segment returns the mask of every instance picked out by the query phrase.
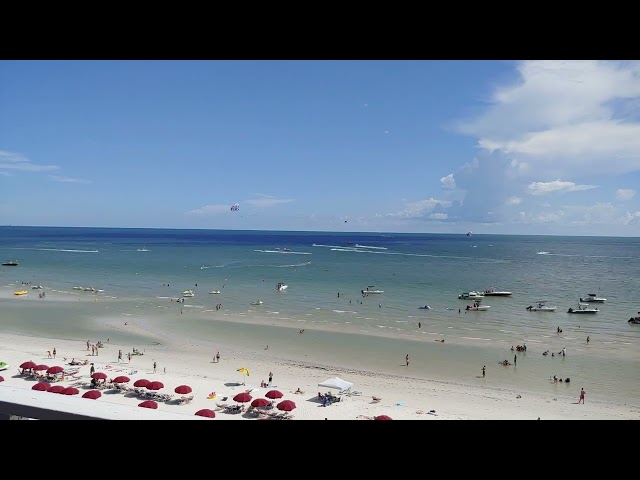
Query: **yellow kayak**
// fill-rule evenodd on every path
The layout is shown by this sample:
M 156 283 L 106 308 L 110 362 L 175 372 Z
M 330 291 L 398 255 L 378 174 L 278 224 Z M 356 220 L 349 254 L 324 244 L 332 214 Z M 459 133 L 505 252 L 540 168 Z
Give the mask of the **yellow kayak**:
M 14 295 L 24 295 L 28 293 L 28 291 L 26 290 L 22 290 L 20 291 L 16 291 L 15 290 Z

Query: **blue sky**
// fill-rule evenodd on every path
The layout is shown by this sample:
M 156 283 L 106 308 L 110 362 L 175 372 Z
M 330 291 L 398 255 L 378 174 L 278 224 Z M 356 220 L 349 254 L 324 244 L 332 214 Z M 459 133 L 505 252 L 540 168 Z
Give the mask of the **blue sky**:
M 0 61 L 0 224 L 25 225 L 402 232 L 489 233 L 640 236 L 640 61 L 131 61 Z M 238 212 L 229 210 L 233 203 L 241 205 Z

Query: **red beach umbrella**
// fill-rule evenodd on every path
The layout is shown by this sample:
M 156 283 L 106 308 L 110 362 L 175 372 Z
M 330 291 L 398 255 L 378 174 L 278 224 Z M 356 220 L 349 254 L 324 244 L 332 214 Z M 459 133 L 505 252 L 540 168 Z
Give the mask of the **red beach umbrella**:
M 91 378 L 98 380 L 106 380 L 108 377 L 108 375 L 103 372 L 96 372 L 91 375 Z
M 137 387 L 143 388 L 147 386 L 150 382 L 151 383 L 149 380 L 145 379 L 139 379 L 134 382 L 134 386 Z
M 33 370 L 38 371 L 46 371 L 49 367 L 49 366 L 42 364 L 40 365 L 36 365 L 33 369 Z
M 155 381 L 148 383 L 146 386 L 147 389 L 152 390 L 158 390 L 162 388 L 164 388 L 164 384 L 162 382 L 156 381 Z
M 296 408 L 296 406 L 294 402 L 290 400 L 285 400 L 277 404 L 277 408 L 280 410 L 285 411 L 291 411 Z
M 271 402 L 268 400 L 264 398 L 257 398 L 251 402 L 251 406 L 254 407 L 264 407 L 270 404 Z
M 48 391 L 51 387 L 51 385 L 47 382 L 39 382 L 32 386 L 32 390 L 43 391 Z
M 237 402 L 243 403 L 248 402 L 252 400 L 252 396 L 249 394 L 245 392 L 241 392 L 233 397 L 233 400 Z
M 127 383 L 130 381 L 129 377 L 125 376 L 117 376 L 113 381 L 113 383 Z
M 213 410 L 207 409 L 201 409 L 195 413 L 195 415 L 200 416 L 211 418 L 215 418 L 215 413 Z
M 265 397 L 271 399 L 278 399 L 283 397 L 283 393 L 277 390 L 270 390 L 270 391 L 266 393 Z
M 4 381 L 4 377 L 0 376 L 0 382 L 3 382 Z
M 46 373 L 51 374 L 55 374 L 60 373 L 64 371 L 64 368 L 60 366 L 51 366 L 53 367 L 49 367 L 46 371 Z
M 96 399 L 101 397 L 102 393 L 98 390 L 89 390 L 82 395 L 82 398 Z
M 192 388 L 190 386 L 184 385 L 180 385 L 174 389 L 174 392 L 178 394 L 187 394 L 192 392 Z
M 137 406 L 141 407 L 146 408 L 156 409 L 158 408 L 158 404 L 155 401 L 151 400 L 147 400 L 142 402 Z
M 51 387 L 47 390 L 47 391 L 51 393 L 62 393 L 65 389 L 65 387 L 61 385 L 55 385 Z
M 25 369 L 32 369 L 36 367 L 37 365 L 32 361 L 28 361 L 23 363 L 20 365 L 20 368 Z
M 77 388 L 73 387 L 67 387 L 69 388 L 65 388 L 61 393 L 65 395 L 75 395 L 79 393 L 79 391 Z
M 393 420 L 392 418 L 386 415 L 379 415 L 374 417 L 374 420 Z

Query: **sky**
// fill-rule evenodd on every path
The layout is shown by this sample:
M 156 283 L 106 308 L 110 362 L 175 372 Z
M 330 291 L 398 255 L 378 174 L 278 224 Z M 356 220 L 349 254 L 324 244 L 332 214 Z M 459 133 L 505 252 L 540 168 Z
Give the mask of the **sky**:
M 127 227 L 264 230 L 445 233 L 640 236 L 640 61 L 482 60 L 286 60 L 234 61 L 0 60 L 0 225 Z

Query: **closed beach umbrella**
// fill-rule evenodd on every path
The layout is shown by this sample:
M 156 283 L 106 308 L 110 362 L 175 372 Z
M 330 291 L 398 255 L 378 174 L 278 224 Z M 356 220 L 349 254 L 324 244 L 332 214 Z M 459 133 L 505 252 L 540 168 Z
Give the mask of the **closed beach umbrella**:
M 38 365 L 36 365 L 33 369 L 33 370 L 38 371 L 46 371 L 49 367 L 49 366 L 42 364 Z
M 164 384 L 162 382 L 156 381 L 155 381 L 148 383 L 146 386 L 147 389 L 152 390 L 158 390 L 162 388 L 164 388 Z
M 154 401 L 150 400 L 147 400 L 142 402 L 137 406 L 141 407 L 146 408 L 156 409 L 158 408 L 158 404 Z
M 195 415 L 200 416 L 211 418 L 215 418 L 215 413 L 213 410 L 207 409 L 201 409 L 195 413 Z
M 89 390 L 82 395 L 82 398 L 95 399 L 100 398 L 102 394 L 101 393 L 99 390 Z
M 392 418 L 386 415 L 379 415 L 374 417 L 374 420 L 392 420 Z
M 47 390 L 47 391 L 51 393 L 62 393 L 65 389 L 65 387 L 61 385 L 55 385 L 51 387 Z
M 23 363 L 20 365 L 20 368 L 25 369 L 32 369 L 36 367 L 37 365 L 32 361 L 28 361 Z
M 91 378 L 98 380 L 105 380 L 109 377 L 103 372 L 96 372 L 91 375 Z
M 234 401 L 242 403 L 248 402 L 252 400 L 252 396 L 246 392 L 242 392 L 234 396 L 233 399 Z
M 129 377 L 125 376 L 117 376 L 113 381 L 113 383 L 127 383 L 130 381 Z
M 182 394 L 187 394 L 192 392 L 192 388 L 190 386 L 184 385 L 180 385 L 174 389 L 175 393 Z
M 32 390 L 43 391 L 48 391 L 51 387 L 51 385 L 47 382 L 39 382 L 32 386 Z
M 291 411 L 296 408 L 296 406 L 294 402 L 290 400 L 285 400 L 277 404 L 277 408 L 280 410 L 285 411 Z
M 65 395 L 75 395 L 79 393 L 79 391 L 77 388 L 73 387 L 67 387 L 69 388 L 65 388 L 61 393 Z
M 134 386 L 137 387 L 143 388 L 147 386 L 150 382 L 149 380 L 145 379 L 139 379 L 134 382 Z
M 51 374 L 55 374 L 60 373 L 64 371 L 64 368 L 60 366 L 51 366 L 53 367 L 49 367 L 46 371 L 46 373 Z
M 265 397 L 269 398 L 270 399 L 278 399 L 283 397 L 283 393 L 277 390 L 270 390 L 270 391 L 266 393 Z
M 267 406 L 268 405 L 271 403 L 270 401 L 264 398 L 257 398 L 252 401 L 251 404 L 252 407 L 258 407 L 258 408 Z

